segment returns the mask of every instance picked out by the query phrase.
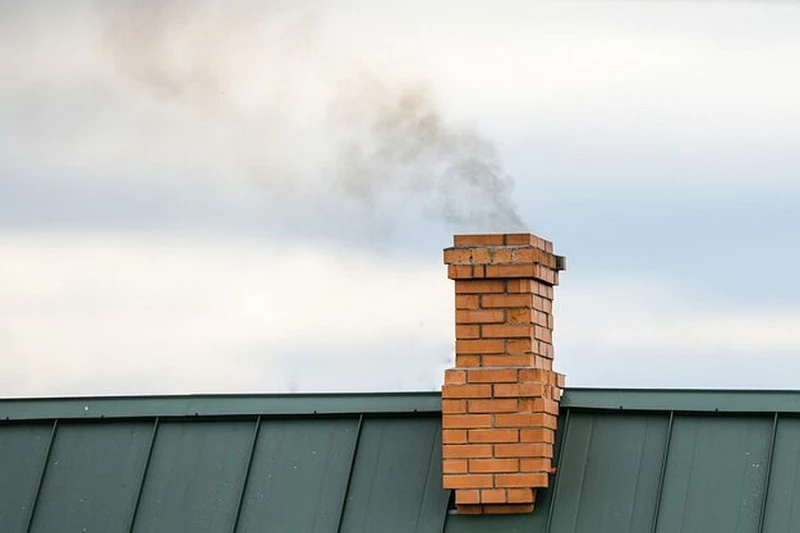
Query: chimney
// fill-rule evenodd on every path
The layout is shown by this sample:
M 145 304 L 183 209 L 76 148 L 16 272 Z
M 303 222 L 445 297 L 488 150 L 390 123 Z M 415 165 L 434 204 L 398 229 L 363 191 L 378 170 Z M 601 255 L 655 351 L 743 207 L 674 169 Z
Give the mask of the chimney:
M 455 235 L 453 247 L 444 250 L 444 261 L 448 266 L 448 278 L 455 280 L 456 326 L 456 367 L 446 370 L 442 392 L 443 430 L 443 487 L 454 490 L 458 513 L 468 514 L 533 512 L 536 489 L 548 487 L 561 390 L 564 386 L 564 376 L 553 371 L 552 318 L 553 287 L 558 284 L 558 272 L 565 269 L 566 259 L 553 254 L 552 243 L 531 234 L 486 234 L 482 235 Z

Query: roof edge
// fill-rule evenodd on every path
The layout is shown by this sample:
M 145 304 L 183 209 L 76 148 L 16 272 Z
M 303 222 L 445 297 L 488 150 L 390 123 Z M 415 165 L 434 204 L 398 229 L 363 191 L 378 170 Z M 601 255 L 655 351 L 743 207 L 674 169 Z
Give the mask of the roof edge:
M 441 410 L 441 397 L 438 391 L 424 392 L 352 393 L 250 394 L 68 397 L 0 399 L 0 421 L 26 421 L 64 419 L 132 418 L 215 416 L 296 416 L 382 414 L 439 414 Z M 567 388 L 561 401 L 561 409 L 744 413 L 800 413 L 800 390 L 654 389 Z

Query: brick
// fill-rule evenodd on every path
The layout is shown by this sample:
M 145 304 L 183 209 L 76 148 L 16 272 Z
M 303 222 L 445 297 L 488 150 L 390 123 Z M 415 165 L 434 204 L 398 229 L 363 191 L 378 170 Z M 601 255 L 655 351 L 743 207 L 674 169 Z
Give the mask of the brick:
M 454 236 L 454 244 L 456 247 L 463 246 L 500 246 L 505 244 L 505 234 L 460 234 Z
M 455 284 L 455 290 L 456 294 L 477 294 L 504 293 L 506 290 L 506 280 L 457 280 Z
M 501 504 L 483 505 L 483 514 L 521 514 L 534 512 L 534 503 L 529 504 Z
M 506 291 L 510 294 L 522 294 L 533 293 L 534 284 L 533 280 L 527 279 L 513 279 L 507 281 L 506 286 Z
M 490 354 L 481 356 L 482 366 L 485 367 L 507 367 L 511 366 L 516 367 L 526 367 L 534 364 L 534 354 L 516 354 L 512 355 L 504 354 Z
M 466 378 L 468 383 L 512 383 L 518 380 L 517 368 L 481 368 L 479 369 L 471 369 L 466 372 Z
M 487 444 L 484 445 L 443 445 L 442 451 L 444 459 L 482 458 L 492 458 L 492 446 Z
M 443 253 L 443 262 L 448 265 L 453 264 L 467 264 L 471 263 L 471 258 L 472 256 L 471 249 L 467 248 L 446 248 Z
M 536 311 L 530 307 L 520 308 L 509 309 L 507 312 L 507 323 L 529 324 L 533 324 Z
M 506 384 L 497 384 L 493 385 L 493 396 L 497 398 L 505 398 L 512 397 L 517 398 L 537 396 L 542 396 L 544 392 L 544 386 L 540 384 L 532 382 L 520 382 L 522 383 Z
M 494 456 L 500 458 L 506 458 L 517 457 L 524 458 L 547 457 L 552 458 L 552 446 L 547 444 L 494 444 Z
M 529 263 L 531 262 L 547 264 L 551 262 L 555 267 L 555 257 L 548 261 L 548 255 L 543 250 L 530 246 L 526 247 L 517 248 L 513 250 L 513 258 L 514 262 L 524 262 Z
M 491 263 L 495 264 L 502 263 L 509 263 L 513 261 L 513 250 L 509 248 L 495 248 L 493 251 Z
M 515 458 L 509 459 L 470 459 L 468 463 L 469 473 L 515 473 L 519 472 L 519 460 Z
M 494 423 L 495 427 L 515 427 L 519 428 L 526 427 L 550 427 L 550 422 L 549 418 L 556 418 L 543 413 L 512 413 L 510 414 L 498 414 L 494 415 Z
M 552 333 L 549 329 L 536 325 L 534 328 L 534 338 L 548 343 L 552 343 Z
M 535 341 L 531 338 L 515 338 L 508 340 L 506 347 L 507 353 L 514 354 L 537 352 L 538 346 L 535 345 Z
M 470 444 L 483 443 L 515 443 L 519 441 L 519 434 L 517 429 L 470 429 L 468 432 L 468 440 Z
M 536 265 L 532 264 L 498 264 L 496 265 L 488 265 L 486 269 L 486 278 L 532 278 L 536 276 Z
M 549 483 L 548 475 L 541 473 L 521 473 L 517 474 L 497 474 L 495 477 L 495 486 L 499 488 L 518 488 L 547 487 Z
M 466 474 L 468 471 L 468 461 L 465 459 L 444 459 L 443 462 L 443 474 Z
M 485 264 L 491 262 L 491 258 L 490 249 L 483 247 L 476 248 L 471 248 L 471 262 L 474 264 Z
M 469 428 L 467 429 L 478 428 L 488 428 L 492 427 L 491 415 L 487 414 L 450 414 L 442 416 L 442 427 L 448 429 Z
M 506 490 L 509 503 L 532 503 L 535 501 L 535 497 L 536 491 L 532 489 L 528 488 L 514 488 Z
M 447 489 L 470 489 L 493 488 L 493 476 L 485 474 L 469 474 L 465 475 L 443 475 L 443 486 Z M 527 476 L 536 474 L 526 474 Z M 512 474 L 503 474 L 506 475 L 514 475 Z
M 458 324 L 456 327 L 456 339 L 477 339 L 481 337 L 481 329 L 479 325 L 472 325 Z
M 480 278 L 484 277 L 480 271 L 477 275 L 472 265 L 448 265 L 447 273 L 449 278 L 455 280 L 471 279 L 480 277 Z
M 491 385 L 479 384 L 469 384 L 467 385 L 444 385 L 442 388 L 442 398 L 447 399 L 458 399 L 481 398 L 490 398 L 492 394 Z
M 520 442 L 527 443 L 544 443 L 553 444 L 555 440 L 555 435 L 554 431 L 548 428 L 529 428 L 520 430 Z
M 442 429 L 442 440 L 443 444 L 467 444 L 467 429 Z
M 507 399 L 470 400 L 468 400 L 468 411 L 471 413 L 487 413 L 510 412 L 516 412 L 518 409 L 518 400 L 515 398 L 511 398 Z
M 506 491 L 501 489 L 485 489 L 480 491 L 480 497 L 481 503 L 488 504 L 507 503 Z
M 442 400 L 442 410 L 443 414 L 456 413 L 467 413 L 467 400 Z
M 463 354 L 491 354 L 504 353 L 506 349 L 504 340 L 492 339 L 486 340 L 482 339 L 476 340 L 459 340 L 456 341 L 456 352 Z
M 468 309 L 473 310 L 479 308 L 480 300 L 480 296 L 471 294 L 458 294 L 455 298 L 455 303 L 456 309 Z
M 466 384 L 466 371 L 462 370 L 452 369 L 446 369 L 445 372 L 445 384 Z
M 488 294 L 481 297 L 480 303 L 483 308 L 524 308 L 533 306 L 533 294 Z
M 555 373 L 540 369 L 520 369 L 519 376 L 521 382 L 535 382 L 545 384 L 556 384 L 556 375 Z
M 529 246 L 533 244 L 534 240 L 539 238 L 534 235 L 529 233 L 510 233 L 505 235 L 505 245 L 525 245 Z
M 505 320 L 505 314 L 503 310 L 456 310 L 456 324 L 480 324 L 503 323 Z
M 457 490 L 456 493 L 456 504 L 476 504 L 480 502 L 480 490 Z
M 456 510 L 459 515 L 479 515 L 483 514 L 483 505 L 467 505 L 457 504 Z M 458 499 L 458 490 L 456 493 L 456 499 Z
M 531 337 L 533 334 L 533 326 L 529 325 L 515 325 L 504 324 L 500 325 L 485 325 L 481 326 L 481 337 L 486 338 L 504 338 L 527 337 Z
M 521 472 L 542 472 L 549 473 L 552 467 L 551 458 L 524 458 L 520 459 L 519 470 Z
M 463 368 L 470 368 L 477 367 L 481 366 L 481 356 L 477 355 L 467 354 L 456 354 L 456 367 Z

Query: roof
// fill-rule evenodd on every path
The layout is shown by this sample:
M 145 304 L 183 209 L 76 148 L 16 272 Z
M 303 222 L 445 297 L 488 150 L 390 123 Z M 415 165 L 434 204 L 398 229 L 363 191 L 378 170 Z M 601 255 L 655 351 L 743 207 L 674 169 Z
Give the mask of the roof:
M 568 389 L 562 401 L 556 453 L 557 472 L 549 489 L 540 492 L 533 515 L 459 516 L 447 512 L 449 493 L 441 489 L 440 400 L 438 393 L 21 399 L 0 400 L 0 530 L 4 532 L 256 532 L 520 532 L 585 533 L 624 532 L 800 532 L 800 392 Z

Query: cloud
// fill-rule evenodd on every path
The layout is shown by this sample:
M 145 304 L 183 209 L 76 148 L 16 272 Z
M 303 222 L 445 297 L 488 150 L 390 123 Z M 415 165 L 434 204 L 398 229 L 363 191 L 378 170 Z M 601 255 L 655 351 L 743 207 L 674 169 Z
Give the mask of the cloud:
M 144 238 L 121 234 L 28 234 L 0 233 L 0 356 L 7 395 L 187 392 L 383 389 L 392 388 L 435 388 L 451 353 L 449 288 L 437 257 L 425 263 L 370 255 L 327 247 L 290 246 L 283 243 Z

